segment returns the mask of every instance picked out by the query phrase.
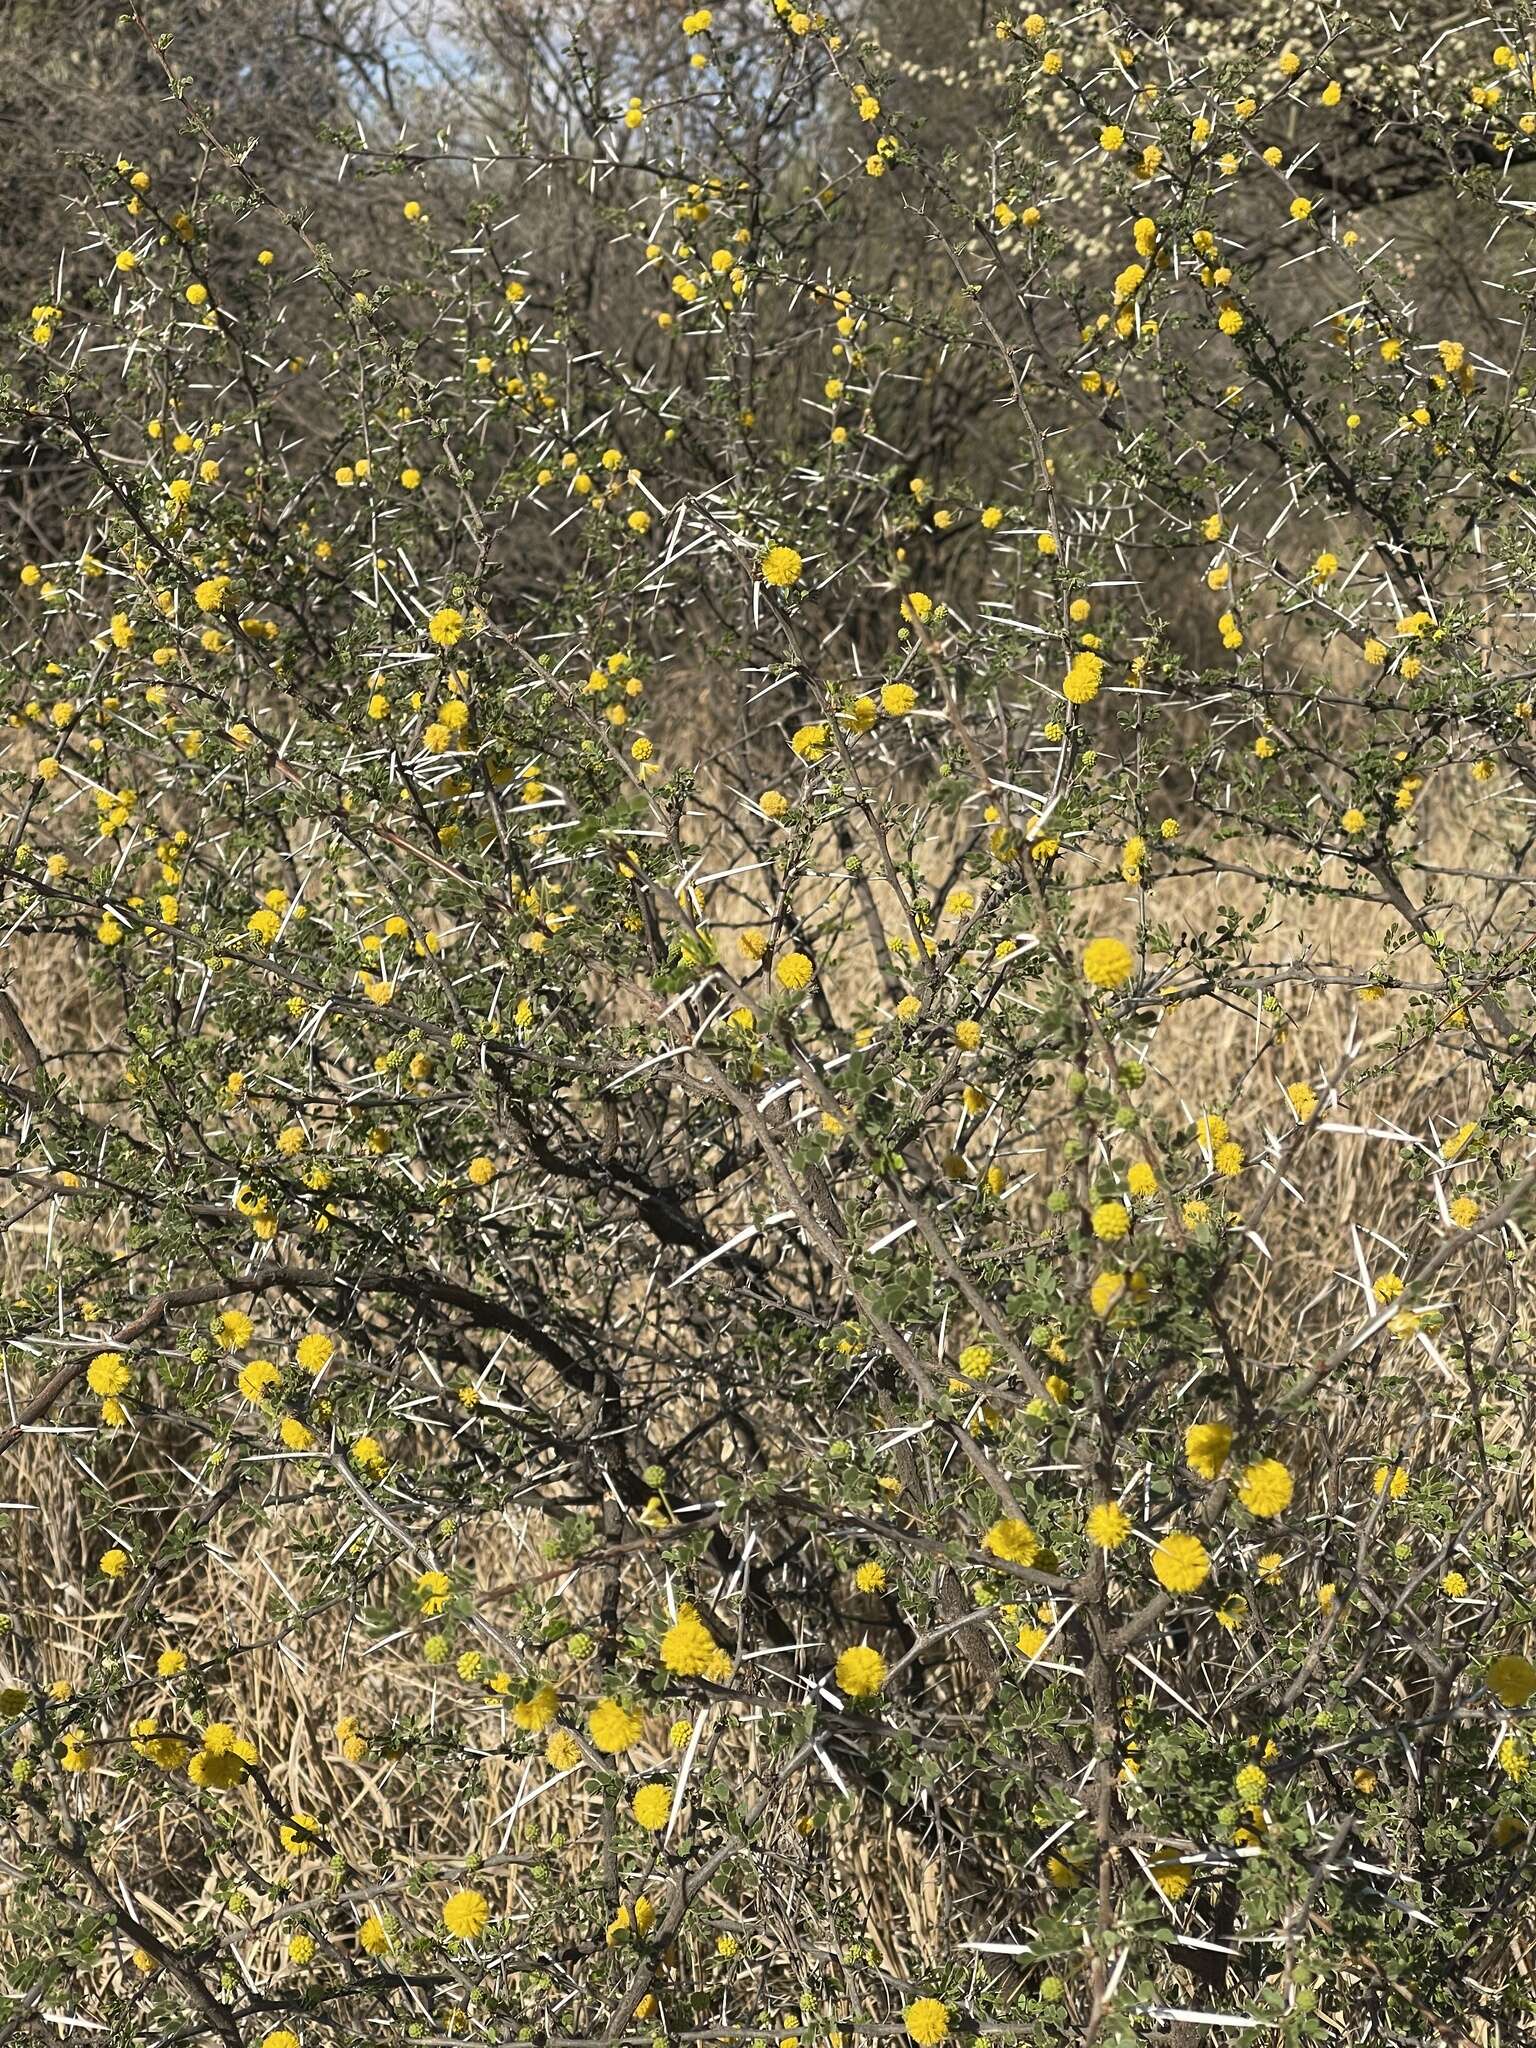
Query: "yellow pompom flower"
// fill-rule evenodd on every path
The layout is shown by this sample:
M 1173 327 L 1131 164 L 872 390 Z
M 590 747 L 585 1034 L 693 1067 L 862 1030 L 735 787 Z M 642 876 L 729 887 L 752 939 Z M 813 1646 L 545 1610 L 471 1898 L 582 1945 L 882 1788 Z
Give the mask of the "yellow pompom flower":
M 1098 1503 L 1090 1510 L 1086 1523 L 1086 1533 L 1091 1544 L 1106 1551 L 1118 1548 L 1127 1540 L 1131 1532 L 1131 1524 L 1123 1509 L 1114 1501 Z
M 1135 961 L 1129 949 L 1118 938 L 1103 936 L 1090 941 L 1082 956 L 1082 971 L 1086 980 L 1095 987 L 1110 990 L 1120 987 L 1132 978 L 1135 971 Z
M 303 1370 L 318 1375 L 330 1361 L 335 1348 L 331 1339 L 323 1332 L 310 1331 L 300 1340 L 296 1350 L 297 1361 Z
M 71 1773 L 82 1773 L 90 1769 L 95 1759 L 94 1749 L 85 1731 L 77 1726 L 64 1731 L 60 1739 L 60 1754 L 58 1760 L 62 1769 Z
M 1479 1134 L 1479 1125 L 1475 1122 L 1467 1122 L 1460 1125 L 1456 1131 L 1445 1141 L 1441 1148 L 1441 1157 L 1450 1163 L 1459 1158 Z
M 780 544 L 769 549 L 760 562 L 760 573 L 764 582 L 774 588 L 787 589 L 800 579 L 803 569 L 803 559 L 799 552 L 790 546 Z
M 666 1827 L 671 1810 L 672 1800 L 672 1788 L 664 1782 L 654 1782 L 642 1786 L 635 1792 L 630 1806 L 634 1819 L 641 1828 L 649 1832 L 658 1832 Z
M 1102 658 L 1090 650 L 1084 649 L 1075 654 L 1063 682 L 1063 693 L 1067 701 L 1075 705 L 1084 705 L 1096 698 L 1102 683 L 1104 664 Z
M 791 993 L 799 993 L 809 986 L 814 976 L 813 964 L 807 955 L 798 951 L 791 951 L 776 964 L 775 971 L 776 977 L 782 986 Z
M 366 1477 L 376 1480 L 382 1479 L 387 1469 L 387 1459 L 383 1447 L 376 1438 L 370 1435 L 365 1435 L 358 1438 L 351 1447 L 350 1454 L 352 1461 Z
M 1003 1517 L 993 1523 L 982 1538 L 982 1547 L 1001 1560 L 1027 1567 L 1033 1563 L 1040 1550 L 1039 1539 L 1027 1523 L 1018 1517 Z
M 239 1785 L 245 1778 L 248 1766 L 246 1758 L 234 1749 L 218 1749 L 207 1746 L 205 1736 L 205 1747 L 192 1755 L 187 1765 L 188 1776 L 195 1785 L 215 1791 L 227 1791 Z
M 1489 1665 L 1484 1675 L 1488 1686 L 1503 1706 L 1512 1710 L 1523 1708 L 1536 1692 L 1536 1666 L 1522 1654 L 1512 1653 L 1500 1656 Z
M 258 1405 L 265 1399 L 271 1390 L 280 1384 L 281 1374 L 276 1365 L 268 1359 L 256 1359 L 249 1362 L 238 1375 L 237 1384 L 242 1397 L 253 1406 Z
M 709 1630 L 701 1620 L 694 1606 L 686 1602 L 679 1607 L 676 1621 L 663 1635 L 660 1646 L 660 1659 L 667 1670 L 678 1676 L 697 1676 L 702 1674 L 716 1652 L 717 1646 Z
M 551 1733 L 545 1745 L 545 1759 L 552 1769 L 563 1772 L 573 1769 L 582 1762 L 582 1751 L 578 1740 L 570 1730 L 556 1727 Z
M 559 1697 L 554 1688 L 546 1683 L 535 1690 L 531 1696 L 516 1703 L 512 1710 L 515 1724 L 526 1732 L 540 1734 L 553 1723 L 559 1711 Z
M 1171 1593 L 1195 1592 L 1207 1579 L 1211 1570 L 1211 1560 L 1201 1540 L 1193 1534 L 1175 1531 L 1163 1537 L 1153 1554 L 1153 1571 L 1160 1584 Z
M 921 2048 L 936 2048 L 947 2039 L 950 2030 L 948 2008 L 938 1999 L 926 1996 L 914 2001 L 906 2006 L 903 2017 L 908 2035 Z
M 120 1395 L 128 1390 L 132 1381 L 132 1374 L 122 1354 L 114 1352 L 102 1352 L 92 1357 L 87 1370 L 87 1382 L 92 1392 L 104 1399 Z
M 442 1919 L 447 1932 L 456 1939 L 468 1941 L 478 1938 L 485 1931 L 490 1915 L 489 1903 L 483 1894 L 476 1890 L 465 1888 L 454 1892 L 442 1905 Z
M 320 1824 L 316 1816 L 307 1812 L 296 1812 L 291 1817 L 290 1821 L 280 1826 L 279 1835 L 282 1846 L 288 1853 L 297 1856 L 306 1854 L 316 1845 L 315 1838 Z
M 594 1746 L 606 1754 L 621 1754 L 638 1742 L 643 1731 L 643 1718 L 616 1699 L 604 1698 L 592 1709 L 588 1717 L 588 1732 Z
M 446 1608 L 451 1590 L 451 1583 L 446 1574 L 435 1570 L 430 1570 L 419 1575 L 416 1581 L 416 1589 L 422 1615 L 430 1618 L 441 1614 Z
M 1190 1467 L 1201 1476 L 1209 1480 L 1218 1478 L 1224 1466 L 1232 1444 L 1232 1429 L 1224 1423 L 1217 1421 L 1190 1425 L 1185 1435 L 1185 1458 Z
M 888 1669 L 884 1656 L 870 1645 L 860 1644 L 845 1649 L 838 1657 L 835 1669 L 836 1684 L 844 1693 L 853 1698 L 869 1698 L 879 1693 L 886 1681 Z
M 1090 1305 L 1095 1316 L 1104 1317 L 1120 1302 L 1126 1293 L 1127 1283 L 1123 1274 L 1105 1271 L 1095 1277 L 1090 1290 Z
M 250 1317 L 238 1310 L 226 1310 L 213 1320 L 212 1331 L 215 1340 L 221 1348 L 230 1351 L 241 1349 L 250 1341 L 254 1327 Z
M 643 1896 L 635 1901 L 633 1915 L 628 1904 L 621 1904 L 615 1917 L 606 1930 L 606 1942 L 609 1947 L 625 1945 L 637 1934 L 642 1938 L 648 1934 L 655 1921 L 655 1907 L 649 1899 Z
M 1271 1518 L 1283 1512 L 1293 1498 L 1294 1484 L 1290 1472 L 1281 1461 L 1272 1458 L 1259 1461 L 1247 1467 L 1238 1483 L 1239 1498 L 1248 1512 L 1258 1518 Z

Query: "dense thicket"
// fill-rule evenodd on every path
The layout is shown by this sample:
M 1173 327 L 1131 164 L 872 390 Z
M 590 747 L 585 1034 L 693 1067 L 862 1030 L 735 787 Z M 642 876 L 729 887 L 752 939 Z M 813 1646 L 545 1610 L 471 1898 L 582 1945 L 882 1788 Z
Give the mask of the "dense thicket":
M 403 2040 L 699 2041 L 1522 2042 L 1530 2028 L 1532 907 L 1531 25 L 1379 11 L 1095 11 L 467 6 L 429 19 L 229 3 L 137 14 L 20 10 L 3 105 L 36 198 L 7 254 L 0 418 L 4 689 L 0 1146 L 6 1230 L 0 1985 L 12 2034 L 300 2047 Z

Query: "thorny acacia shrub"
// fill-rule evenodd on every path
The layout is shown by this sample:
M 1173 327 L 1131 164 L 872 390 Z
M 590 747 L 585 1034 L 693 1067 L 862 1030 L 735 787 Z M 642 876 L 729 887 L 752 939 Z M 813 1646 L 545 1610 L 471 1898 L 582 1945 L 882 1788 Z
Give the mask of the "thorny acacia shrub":
M 962 139 L 925 133 L 922 75 L 831 18 L 747 5 L 693 11 L 642 93 L 569 57 L 570 132 L 542 149 L 353 153 L 388 216 L 365 272 L 272 203 L 164 53 L 178 136 L 163 165 L 95 164 L 62 272 L 11 325 L 7 418 L 17 495 L 41 449 L 70 480 L 45 548 L 13 535 L 6 636 L 6 1182 L 22 1263 L 3 1313 L 14 1485 L 3 1654 L 7 1991 L 23 2029 L 63 2012 L 133 2040 L 831 2039 L 1196 2040 L 1211 2013 L 1277 2041 L 1528 2039 L 1531 1635 L 1527 1215 L 1531 1036 L 1529 234 L 1518 165 L 1536 121 L 1529 36 L 1469 30 L 1377 82 L 1342 20 L 1226 58 L 1117 16 L 999 21 Z M 1418 305 L 1388 204 L 1404 179 L 1475 221 L 1489 252 L 1455 331 Z M 602 300 L 566 268 L 572 216 L 601 228 Z M 41 961 L 85 962 L 89 1022 L 53 1005 Z M 296 1670 L 302 1712 L 265 1712 L 256 1671 Z M 1106 220 L 1117 246 L 1088 264 L 1074 233 Z

